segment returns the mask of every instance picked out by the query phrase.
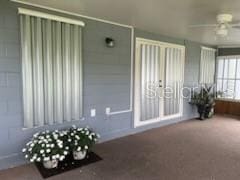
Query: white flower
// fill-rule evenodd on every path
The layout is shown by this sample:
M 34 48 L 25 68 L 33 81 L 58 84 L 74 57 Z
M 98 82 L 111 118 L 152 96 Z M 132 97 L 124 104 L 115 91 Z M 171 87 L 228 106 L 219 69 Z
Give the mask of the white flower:
M 74 136 L 74 133 L 69 134 L 72 136 Z
M 56 154 L 56 158 L 59 158 L 61 156 L 58 154 Z
M 87 132 L 84 134 L 89 135 L 89 131 L 85 131 Z
M 38 133 L 36 133 L 32 136 L 35 138 L 40 134 Z
M 49 149 L 47 149 L 46 152 L 49 153 L 52 151 Z
M 44 161 L 49 161 L 50 159 L 50 157 L 46 157 L 45 156 Z
M 88 136 L 90 140 L 92 140 L 92 136 L 90 135 Z
M 81 147 L 79 147 L 78 146 L 77 151 L 81 151 Z
M 32 150 L 32 148 L 29 148 L 28 151 L 31 152 Z
M 25 155 L 26 160 L 29 156 L 27 155 Z
M 54 139 L 58 139 L 58 135 L 56 134 L 53 135 Z
M 51 144 L 51 148 L 54 148 L 56 146 L 53 144 Z
M 38 159 L 37 157 L 37 162 L 40 162 L 41 160 L 40 156 Z
M 45 147 L 45 144 L 40 145 L 43 147 Z
M 47 135 L 46 138 L 50 138 L 50 135 Z
M 53 154 L 52 159 L 55 160 L 56 158 L 55 154 L 54 156 Z
M 25 145 L 29 146 L 32 142 L 33 141 L 30 141 Z
M 44 152 L 44 150 L 40 150 L 40 154 L 43 154 Z
M 49 143 L 48 145 L 47 143 L 46 147 L 50 147 Z
M 30 162 L 34 162 L 34 159 L 30 159 Z
M 23 154 L 25 151 L 26 153 L 26 148 L 22 149 Z
M 67 150 L 69 150 L 69 147 L 67 146 L 64 148 Z
M 85 144 L 84 149 L 88 149 L 88 146 L 86 145 Z
M 34 143 L 33 143 L 29 145 L 31 146 L 29 147 L 34 147 Z
M 67 155 L 69 153 L 66 151 L 64 151 L 64 155 Z
M 71 142 L 71 139 L 68 139 L 68 142 Z
M 59 160 L 62 161 L 65 159 L 65 156 L 60 156 Z

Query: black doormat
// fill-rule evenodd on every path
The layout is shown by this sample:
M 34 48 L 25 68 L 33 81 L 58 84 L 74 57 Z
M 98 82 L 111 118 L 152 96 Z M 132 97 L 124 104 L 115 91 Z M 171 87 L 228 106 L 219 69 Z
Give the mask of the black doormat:
M 46 178 L 63 173 L 67 171 L 69 171 L 80 167 L 85 166 L 89 164 L 97 162 L 103 159 L 93 152 L 89 152 L 86 157 L 86 158 L 82 160 L 78 160 L 78 161 L 73 159 L 72 155 L 67 156 L 64 161 L 62 161 L 58 163 L 58 167 L 53 169 L 47 169 L 43 167 L 42 163 L 35 163 L 35 164 L 43 178 Z

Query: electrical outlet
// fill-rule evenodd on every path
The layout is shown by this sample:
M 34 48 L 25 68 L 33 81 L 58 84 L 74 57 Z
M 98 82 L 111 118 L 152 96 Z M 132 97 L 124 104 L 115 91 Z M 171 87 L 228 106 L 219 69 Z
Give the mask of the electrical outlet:
M 95 117 L 96 115 L 96 109 L 91 109 L 91 117 Z
M 111 111 L 111 109 L 112 108 L 108 107 L 106 109 L 106 114 L 109 115 Z

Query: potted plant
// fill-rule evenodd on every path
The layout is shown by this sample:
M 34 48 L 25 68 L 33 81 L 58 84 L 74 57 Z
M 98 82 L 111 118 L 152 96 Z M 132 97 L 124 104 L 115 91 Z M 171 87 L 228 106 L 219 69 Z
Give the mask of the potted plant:
M 71 151 L 72 149 L 73 158 L 76 160 L 81 160 L 85 158 L 87 154 L 87 153 L 97 141 L 99 137 L 99 135 L 95 133 L 88 128 L 78 128 L 75 126 L 74 126 L 69 130 L 68 135 L 68 140 Z
M 209 118 L 213 116 L 214 112 L 215 100 L 215 95 L 214 91 L 213 86 L 209 86 L 205 85 L 206 86 L 201 87 L 200 91 L 195 91 L 192 96 L 191 99 L 190 104 L 196 105 L 198 110 L 200 120 L 204 120 L 205 118 Z
M 27 143 L 25 148 L 21 151 L 26 154 L 25 157 L 27 159 L 31 162 L 39 162 L 43 163 L 43 166 L 48 169 L 56 168 L 58 166 L 58 162 L 64 160 L 69 151 L 69 147 L 64 144 L 64 140 L 67 136 L 67 132 L 65 131 L 60 132 L 57 130 L 53 132 L 46 131 L 39 133 L 34 134 L 32 140 Z

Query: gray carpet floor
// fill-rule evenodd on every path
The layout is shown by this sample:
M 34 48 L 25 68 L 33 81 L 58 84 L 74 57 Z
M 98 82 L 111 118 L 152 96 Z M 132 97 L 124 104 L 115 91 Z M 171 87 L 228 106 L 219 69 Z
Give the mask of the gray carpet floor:
M 240 119 L 230 117 L 216 116 L 212 119 L 204 121 L 192 120 L 172 125 L 151 130 L 141 133 L 118 139 L 97 145 L 95 150 L 104 160 L 100 162 L 56 176 L 47 179 L 52 180 L 91 180 L 95 179 L 104 180 L 192 180 L 240 180 Z M 30 164 L 6 170 L 0 171 L 0 180 L 38 180 L 43 179 L 34 165 Z

